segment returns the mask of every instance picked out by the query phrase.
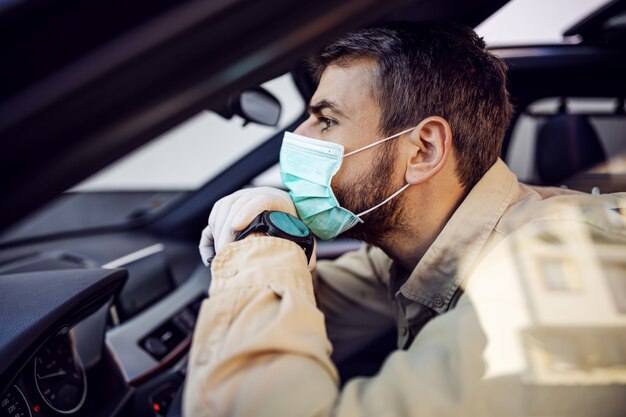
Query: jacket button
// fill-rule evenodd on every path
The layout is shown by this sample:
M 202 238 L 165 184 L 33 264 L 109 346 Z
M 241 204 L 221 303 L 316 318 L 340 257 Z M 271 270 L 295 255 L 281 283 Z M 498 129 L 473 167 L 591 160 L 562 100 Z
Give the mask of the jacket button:
M 433 300 L 434 304 L 437 308 L 439 308 L 443 307 L 444 303 L 444 301 L 442 297 L 438 295 L 436 295 Z
M 230 278 L 236 275 L 237 274 L 237 270 L 233 269 L 229 270 L 227 270 L 222 273 L 222 277 L 226 278 Z

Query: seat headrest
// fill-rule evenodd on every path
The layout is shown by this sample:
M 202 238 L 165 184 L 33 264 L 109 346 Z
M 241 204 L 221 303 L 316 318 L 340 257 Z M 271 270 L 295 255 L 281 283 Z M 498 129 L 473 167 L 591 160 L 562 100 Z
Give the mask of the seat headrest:
M 538 131 L 535 153 L 535 159 L 538 174 L 543 184 L 556 184 L 601 162 L 605 161 L 606 157 L 603 147 L 595 130 L 585 115 L 560 113 L 550 118 Z

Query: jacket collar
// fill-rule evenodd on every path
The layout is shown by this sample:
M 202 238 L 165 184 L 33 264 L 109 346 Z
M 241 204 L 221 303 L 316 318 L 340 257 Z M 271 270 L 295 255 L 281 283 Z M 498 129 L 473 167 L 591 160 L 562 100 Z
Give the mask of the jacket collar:
M 407 279 L 393 282 L 401 278 L 392 269 L 390 290 L 397 296 L 401 294 L 405 298 L 425 305 L 439 313 L 447 311 L 453 297 L 459 286 L 467 280 L 497 223 L 515 196 L 518 189 L 518 180 L 502 160 L 498 159 L 473 188 L 453 215 Z

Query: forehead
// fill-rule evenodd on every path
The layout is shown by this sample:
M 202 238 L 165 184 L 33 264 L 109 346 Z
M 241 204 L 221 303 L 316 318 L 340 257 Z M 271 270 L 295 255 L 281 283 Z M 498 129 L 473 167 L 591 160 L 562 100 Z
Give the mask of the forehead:
M 373 97 L 373 84 L 376 68 L 376 63 L 372 60 L 359 59 L 348 63 L 344 65 L 329 65 L 322 74 L 319 85 L 311 101 L 312 104 L 324 100 L 332 101 L 338 105 L 345 114 L 356 114 L 363 110 L 371 108 L 374 105 L 377 110 L 377 105 Z

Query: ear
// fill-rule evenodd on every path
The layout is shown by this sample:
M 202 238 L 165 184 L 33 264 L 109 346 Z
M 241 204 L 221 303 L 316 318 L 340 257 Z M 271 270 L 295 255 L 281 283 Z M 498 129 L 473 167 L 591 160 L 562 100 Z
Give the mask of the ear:
M 406 178 L 407 183 L 412 184 L 419 184 L 427 181 L 441 171 L 446 164 L 452 149 L 452 135 L 450 127 L 446 120 L 437 116 L 432 116 L 423 120 L 410 134 L 410 140 L 412 147 L 411 153 L 407 161 Z

